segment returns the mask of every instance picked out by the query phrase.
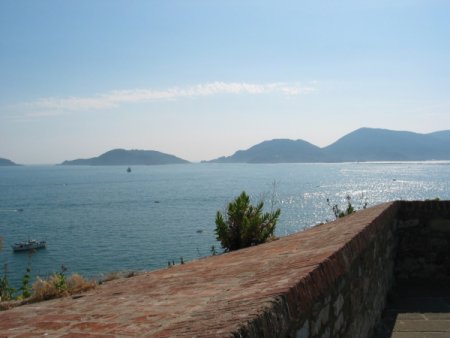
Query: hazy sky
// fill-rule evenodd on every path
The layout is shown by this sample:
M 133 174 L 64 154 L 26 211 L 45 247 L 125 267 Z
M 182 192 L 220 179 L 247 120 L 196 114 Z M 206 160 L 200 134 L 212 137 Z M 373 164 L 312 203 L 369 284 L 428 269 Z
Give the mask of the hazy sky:
M 0 156 L 21 163 L 58 163 L 68 159 L 92 157 L 114 148 L 158 150 L 193 161 L 206 160 L 247 148 L 264 140 L 276 138 L 304 139 L 319 146 L 326 146 L 345 134 L 362 126 L 422 132 L 450 129 L 450 1 L 416 0 L 243 1 L 225 0 L 109 0 L 45 1 L 0 0 Z

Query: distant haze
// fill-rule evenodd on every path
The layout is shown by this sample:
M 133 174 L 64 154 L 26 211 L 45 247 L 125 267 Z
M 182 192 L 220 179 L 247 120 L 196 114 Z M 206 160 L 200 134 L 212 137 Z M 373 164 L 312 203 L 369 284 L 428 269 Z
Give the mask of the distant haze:
M 342 136 L 362 127 L 381 128 L 426 133 L 450 129 L 450 38 L 450 2 L 433 0 L 363 1 L 354 0 L 332 1 L 145 1 L 65 1 L 50 0 L 46 1 L 0 1 L 0 157 L 22 164 L 60 163 L 68 159 L 91 158 L 116 148 L 155 150 L 193 162 L 233 155 L 238 149 L 247 149 L 265 140 L 280 139 L 302 139 L 320 147 L 328 146 Z
M 425 161 L 450 160 L 450 130 L 425 134 L 421 134 L 407 131 L 396 131 L 383 129 L 365 128 L 360 128 L 340 138 L 329 146 L 322 148 L 303 140 L 277 139 L 264 141 L 249 148 L 236 151 L 232 156 L 224 156 L 205 162 L 218 163 L 305 163 L 390 161 Z M 115 149 L 91 158 L 65 160 L 61 165 L 87 165 L 91 166 L 124 165 L 147 165 L 184 164 L 190 162 L 176 156 L 153 150 L 138 150 Z M 10 166 L 16 164 L 7 159 L 0 158 L 0 166 Z

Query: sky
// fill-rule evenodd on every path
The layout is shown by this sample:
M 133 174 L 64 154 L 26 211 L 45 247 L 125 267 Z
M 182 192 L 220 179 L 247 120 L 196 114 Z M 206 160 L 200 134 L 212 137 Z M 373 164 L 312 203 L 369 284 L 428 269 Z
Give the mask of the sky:
M 333 0 L 300 1 L 123 0 L 0 0 L 0 156 L 22 164 L 53 164 L 72 159 L 93 157 L 115 148 L 155 150 L 175 155 L 193 162 L 227 156 L 266 140 L 279 138 L 302 139 L 322 147 L 361 127 L 370 127 L 426 133 L 450 128 L 450 0 Z

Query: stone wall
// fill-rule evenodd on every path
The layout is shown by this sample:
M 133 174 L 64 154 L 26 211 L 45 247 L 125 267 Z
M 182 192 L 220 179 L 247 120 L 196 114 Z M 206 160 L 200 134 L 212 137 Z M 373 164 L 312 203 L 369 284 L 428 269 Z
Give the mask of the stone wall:
M 321 337 L 370 337 L 378 321 L 385 306 L 387 295 L 394 285 L 450 282 L 450 201 L 398 201 L 366 227 L 366 231 L 373 234 L 366 237 L 367 241 L 354 252 L 355 256 L 352 262 L 348 264 L 346 272 L 334 281 L 326 293 L 316 300 L 310 310 L 304 316 L 298 329 L 289 336 L 306 338 Z M 356 242 L 361 245 L 360 239 L 356 237 L 349 242 L 349 246 Z
M 393 205 L 375 218 L 356 236 L 343 247 L 323 262 L 323 269 L 328 265 L 331 270 L 337 265 L 343 266 L 344 270 L 334 270 L 342 273 L 325 276 L 331 282 L 323 294 L 319 295 L 313 302 L 312 306 L 306 311 L 287 336 L 300 338 L 331 337 L 366 337 L 370 336 L 381 315 L 385 305 L 386 297 L 394 282 L 394 259 L 397 242 L 395 234 L 396 225 L 395 216 L 398 207 Z M 311 280 L 307 287 L 312 288 L 324 282 Z M 345 221 L 341 229 L 345 232 Z
M 397 217 L 398 225 L 397 235 L 399 244 L 395 262 L 395 271 L 396 279 L 399 284 L 405 284 L 429 282 L 437 283 L 440 282 L 450 282 L 450 201 L 426 201 L 424 202 L 398 202 L 400 206 Z

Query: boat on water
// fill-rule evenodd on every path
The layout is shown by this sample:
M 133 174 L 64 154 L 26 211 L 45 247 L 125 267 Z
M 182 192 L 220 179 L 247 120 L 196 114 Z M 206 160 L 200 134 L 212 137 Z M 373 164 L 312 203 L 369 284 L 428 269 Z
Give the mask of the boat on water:
M 128 174 L 130 171 L 131 173 L 131 168 L 129 166 L 127 169 Z
M 46 248 L 46 241 L 39 241 L 32 239 L 33 240 L 29 240 L 15 243 L 12 245 L 13 251 L 17 252 L 22 251 L 26 251 L 44 248 Z

